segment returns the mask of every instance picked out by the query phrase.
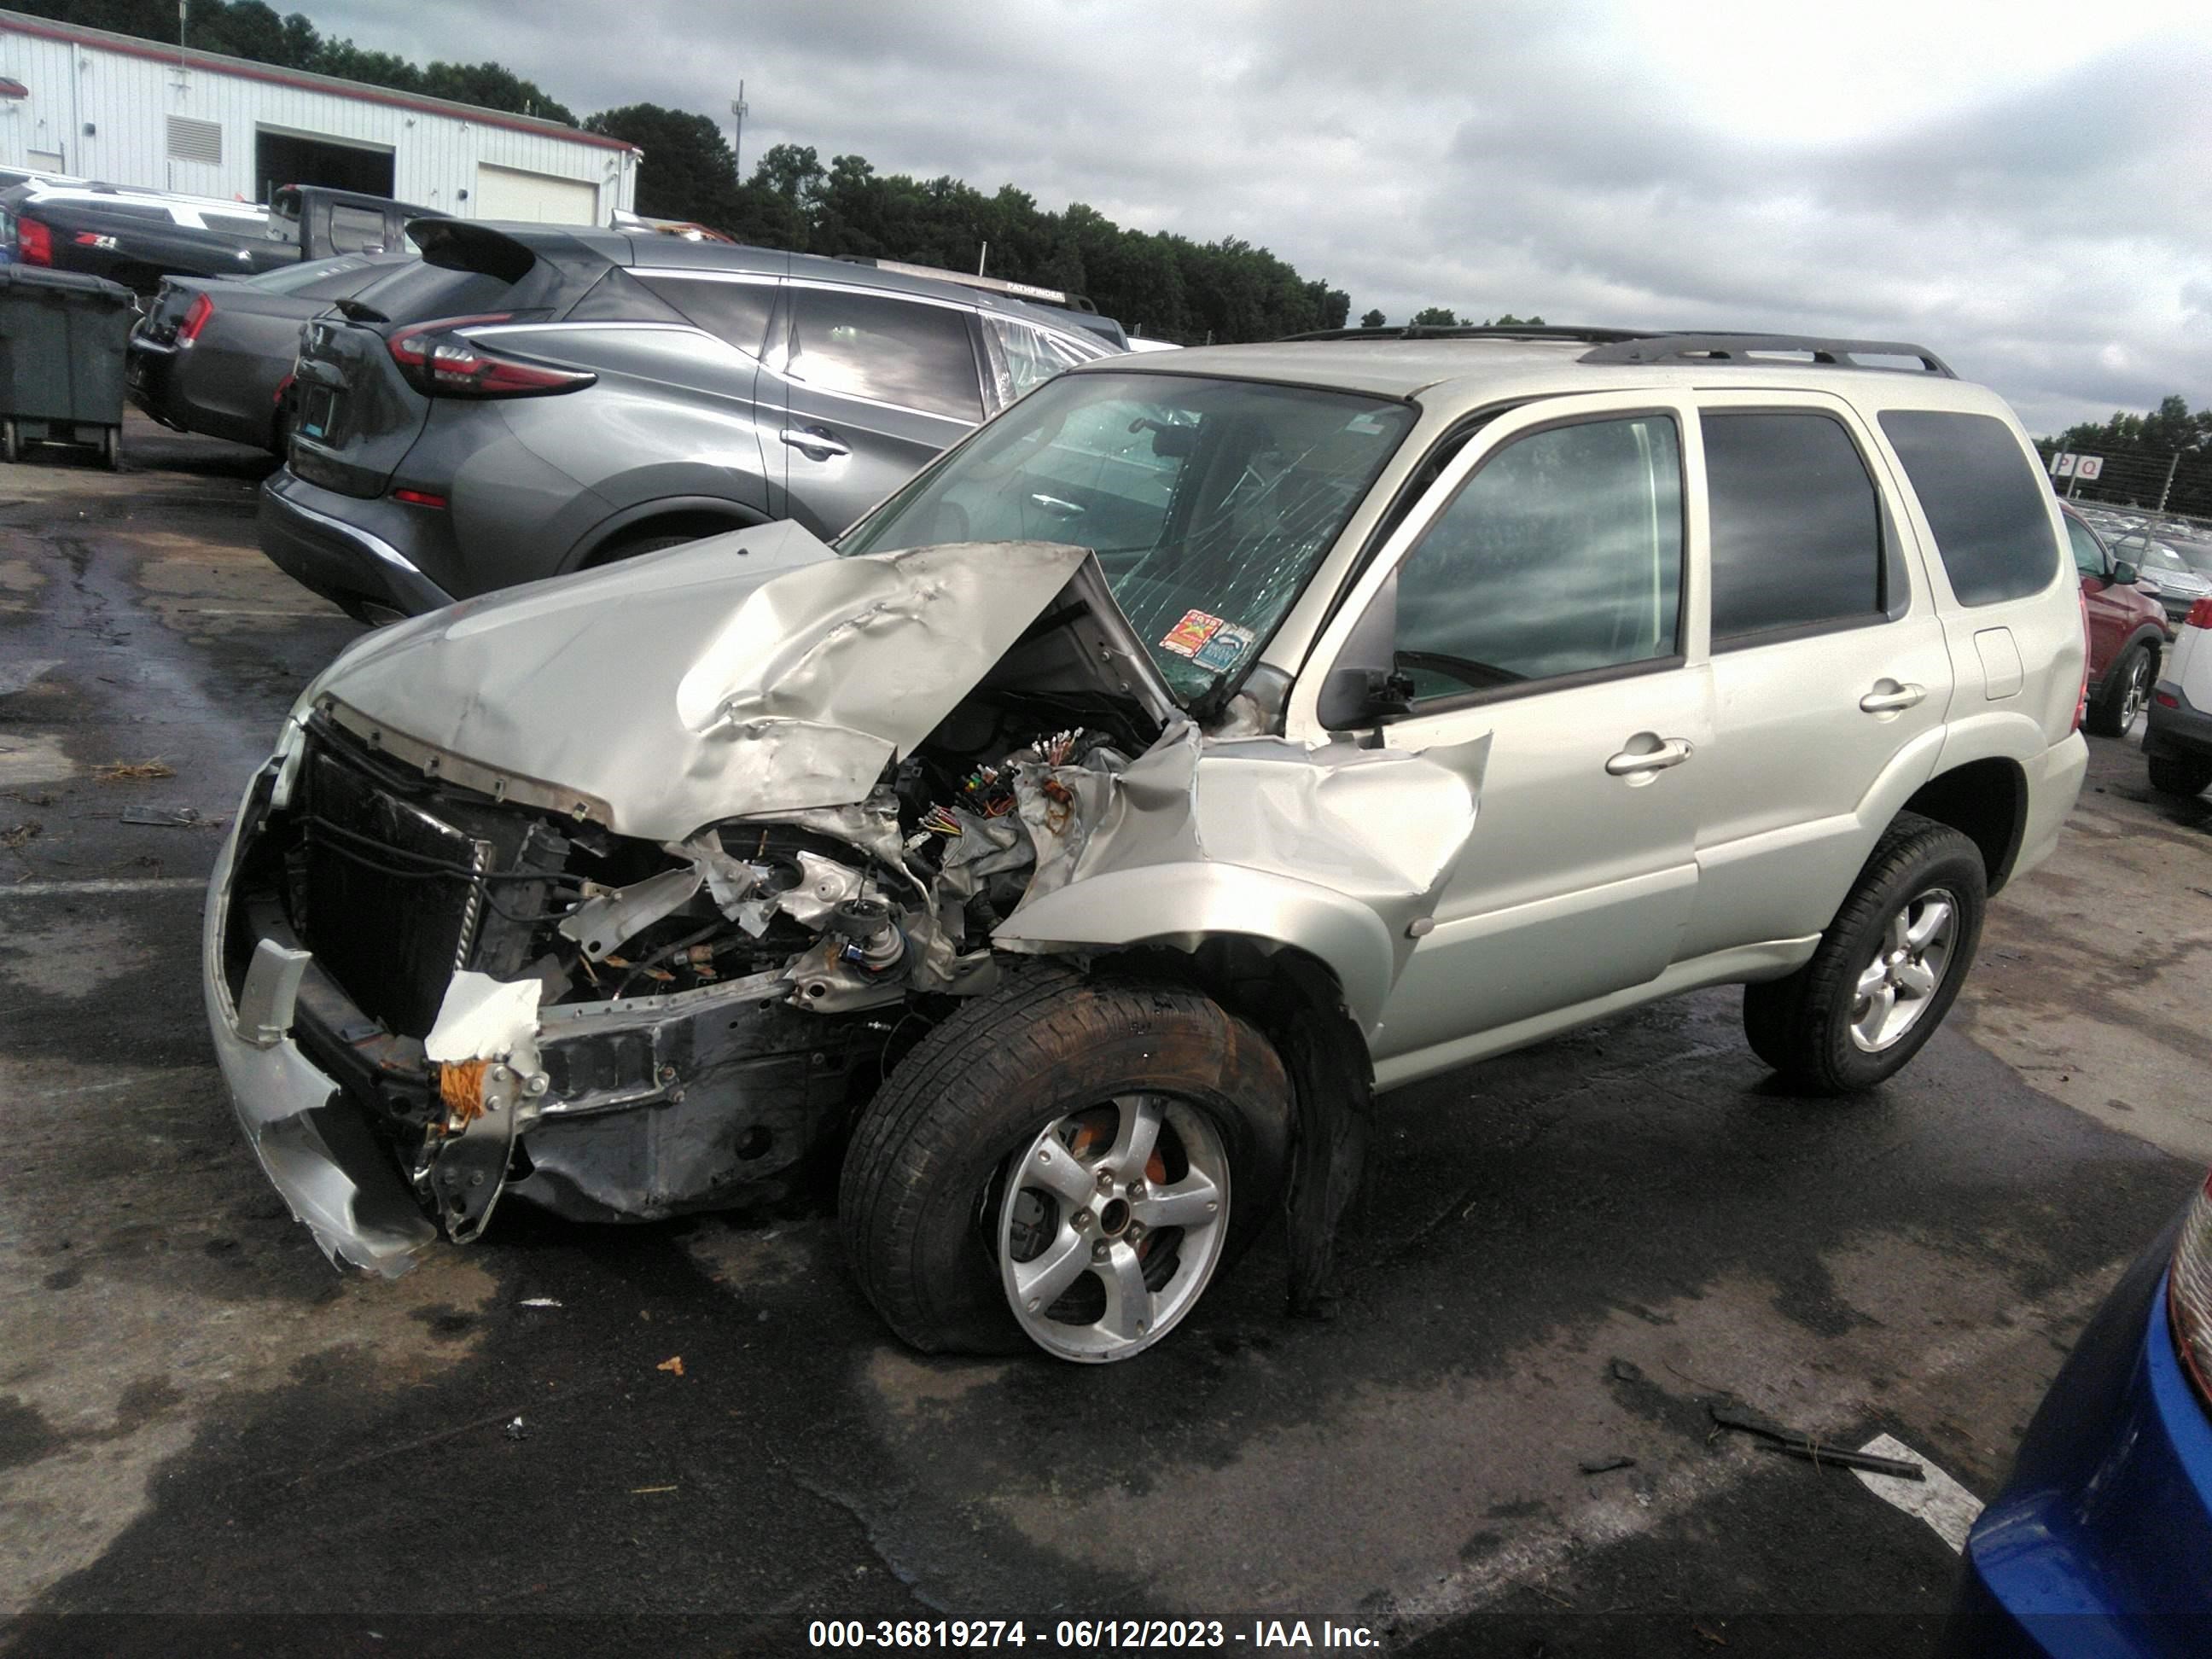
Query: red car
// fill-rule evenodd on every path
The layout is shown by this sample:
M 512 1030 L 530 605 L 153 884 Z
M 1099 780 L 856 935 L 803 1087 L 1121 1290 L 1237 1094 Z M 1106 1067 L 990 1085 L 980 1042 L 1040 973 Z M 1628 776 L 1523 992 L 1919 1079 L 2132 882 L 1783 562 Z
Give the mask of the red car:
M 2156 599 L 2138 586 L 2139 573 L 2136 565 L 2115 558 L 2090 526 L 2069 507 L 2062 507 L 2087 607 L 2089 640 L 2088 707 L 2085 724 L 2091 732 L 2106 736 L 2123 736 L 2148 706 L 2163 651 L 2171 639 L 2165 611 Z

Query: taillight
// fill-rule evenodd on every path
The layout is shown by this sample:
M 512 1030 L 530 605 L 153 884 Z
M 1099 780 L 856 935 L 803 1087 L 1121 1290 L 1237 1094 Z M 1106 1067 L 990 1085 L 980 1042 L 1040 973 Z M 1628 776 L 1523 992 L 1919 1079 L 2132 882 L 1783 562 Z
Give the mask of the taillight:
M 52 233 L 49 228 L 36 220 L 18 219 L 16 258 L 19 263 L 29 265 L 49 266 L 52 264 Z
M 2212 596 L 2194 601 L 2185 618 L 2185 625 L 2201 629 L 2212 629 Z
M 557 368 L 505 356 L 491 346 L 461 337 L 459 330 L 508 321 L 506 314 L 442 319 L 410 327 L 391 337 L 388 352 L 410 385 L 426 395 L 490 398 L 534 396 L 570 392 L 594 383 L 597 375 L 589 372 Z
M 212 299 L 206 293 L 200 293 L 193 298 L 177 330 L 176 339 L 179 345 L 187 348 L 192 344 L 212 316 L 215 307 Z
M 2077 599 L 2081 610 L 2085 647 L 2081 680 L 2077 696 L 2077 703 L 2069 731 L 2078 731 L 2085 722 L 2090 677 L 2090 664 L 2093 647 L 2086 590 L 2077 586 Z
M 2168 1312 L 2179 1356 L 2202 1398 L 2212 1404 L 2212 1175 L 2197 1192 L 2185 1217 L 2171 1268 L 2168 1292 Z
M 446 509 L 449 504 L 448 498 L 445 495 L 406 488 L 394 489 L 391 493 L 392 500 L 404 503 L 434 509 Z

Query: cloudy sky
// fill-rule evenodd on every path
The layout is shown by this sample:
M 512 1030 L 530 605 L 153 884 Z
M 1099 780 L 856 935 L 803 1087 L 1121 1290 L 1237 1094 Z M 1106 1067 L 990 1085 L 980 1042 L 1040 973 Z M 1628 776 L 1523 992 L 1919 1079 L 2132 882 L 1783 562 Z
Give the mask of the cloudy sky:
M 294 0 L 327 33 L 421 59 L 497 58 L 582 112 L 647 100 L 727 118 L 741 77 L 750 105 L 744 158 L 786 140 L 867 157 L 880 171 L 955 174 L 987 191 L 1012 181 L 1052 209 L 1081 199 L 1127 226 L 1252 240 L 1400 321 L 1425 304 L 1605 325 L 1756 327 L 1914 339 L 2005 393 L 2038 434 L 2182 392 L 2193 408 L 2212 404 L 2212 8 L 2194 4 L 1863 0 L 1814 9 L 1786 0 L 1569 0 L 1346 4 L 1340 0 L 1193 0 L 1164 8 L 1097 0 L 705 6 L 670 0 L 459 0 L 401 11 L 377 0 Z

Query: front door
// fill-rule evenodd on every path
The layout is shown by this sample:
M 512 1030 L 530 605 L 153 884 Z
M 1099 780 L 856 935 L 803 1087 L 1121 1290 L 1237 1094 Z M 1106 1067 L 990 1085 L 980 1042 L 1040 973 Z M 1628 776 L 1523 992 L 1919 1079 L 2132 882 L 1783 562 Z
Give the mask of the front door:
M 1697 891 L 1693 846 L 1713 717 L 1709 680 L 1686 599 L 1684 404 L 1663 396 L 1613 394 L 1551 400 L 1498 418 L 1454 460 L 1368 576 L 1348 615 L 1395 605 L 1395 665 L 1411 707 L 1383 722 L 1382 741 L 1465 766 L 1478 804 L 1473 835 L 1370 1038 L 1378 1063 L 1424 1054 L 1439 1064 L 1502 1028 L 1651 981 L 1674 960 Z M 1316 661 L 1329 664 L 1348 628 L 1334 629 Z

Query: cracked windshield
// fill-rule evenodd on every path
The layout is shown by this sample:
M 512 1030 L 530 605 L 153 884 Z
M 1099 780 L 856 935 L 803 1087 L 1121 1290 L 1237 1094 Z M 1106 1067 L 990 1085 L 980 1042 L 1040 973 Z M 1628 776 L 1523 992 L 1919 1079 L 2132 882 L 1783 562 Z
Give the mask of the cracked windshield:
M 852 532 L 841 550 L 858 554 L 961 541 L 1039 540 L 1080 544 L 1097 553 L 1118 602 L 1174 692 L 1187 702 L 1249 665 L 1414 418 L 1411 408 L 1378 399 L 1307 389 L 1163 374 L 1097 373 L 1054 380 Z

